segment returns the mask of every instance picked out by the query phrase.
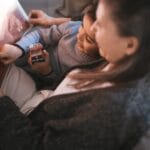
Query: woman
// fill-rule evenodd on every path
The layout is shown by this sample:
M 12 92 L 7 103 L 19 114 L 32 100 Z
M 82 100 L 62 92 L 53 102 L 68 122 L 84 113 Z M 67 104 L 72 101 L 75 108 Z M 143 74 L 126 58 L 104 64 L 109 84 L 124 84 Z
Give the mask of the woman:
M 65 94 L 57 88 L 57 96 L 54 96 L 46 100 L 42 103 L 27 117 L 21 114 L 10 98 L 1 93 L 0 106 L 0 127 L 1 131 L 0 138 L 1 142 L 0 147 L 2 150 L 12 149 L 53 149 L 57 150 L 64 149 L 79 150 L 83 149 L 90 150 L 96 150 L 100 149 L 107 150 L 129 150 L 134 147 L 149 128 L 149 117 L 150 111 L 149 107 L 150 103 L 149 98 L 149 92 L 150 80 L 149 82 L 150 48 L 149 39 L 150 33 L 149 29 L 150 23 L 149 19 L 150 11 L 150 4 L 149 0 L 138 0 L 135 2 L 128 0 L 100 0 L 99 6 L 97 12 L 97 20 L 93 28 L 96 33 L 96 39 L 99 46 L 99 52 L 108 62 L 108 64 L 93 64 L 98 67 L 90 66 L 89 70 L 82 69 L 71 73 L 66 77 L 72 81 L 71 85 L 65 84 L 62 83 L 60 86 L 67 87 L 69 91 Z

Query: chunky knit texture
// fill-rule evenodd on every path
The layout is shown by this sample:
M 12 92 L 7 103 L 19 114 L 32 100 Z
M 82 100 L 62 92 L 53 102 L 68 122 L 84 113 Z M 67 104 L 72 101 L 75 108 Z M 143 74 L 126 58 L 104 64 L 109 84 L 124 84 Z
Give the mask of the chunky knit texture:
M 81 92 L 77 94 L 69 94 L 56 96 L 44 101 L 27 117 L 20 113 L 18 109 L 9 97 L 0 97 L 0 102 L 0 150 L 11 150 L 9 149 L 21 150 L 70 150 L 131 150 L 139 140 L 149 127 L 150 103 L 149 96 L 150 98 L 150 76 L 147 76 L 138 81 L 118 87 L 111 87 L 104 89 L 100 89 Z

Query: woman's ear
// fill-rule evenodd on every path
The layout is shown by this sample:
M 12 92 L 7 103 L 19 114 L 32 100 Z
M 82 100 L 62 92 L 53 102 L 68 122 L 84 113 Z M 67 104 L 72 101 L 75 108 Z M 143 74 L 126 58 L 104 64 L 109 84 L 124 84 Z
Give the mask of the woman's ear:
M 127 55 L 131 55 L 134 54 L 137 50 L 139 46 L 139 40 L 135 37 L 128 37 L 127 42 L 126 53 Z

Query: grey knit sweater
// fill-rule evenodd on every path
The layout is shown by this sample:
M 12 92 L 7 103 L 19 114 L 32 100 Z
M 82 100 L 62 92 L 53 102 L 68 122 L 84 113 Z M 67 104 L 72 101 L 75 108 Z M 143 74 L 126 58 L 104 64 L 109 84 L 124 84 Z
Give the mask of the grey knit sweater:
M 119 87 L 112 87 L 87 91 L 71 94 L 61 95 L 50 98 L 44 101 L 28 116 L 22 114 L 10 98 L 5 96 L 0 98 L 0 150 L 8 150 L 12 149 L 17 150 L 84 150 L 130 150 L 134 147 L 149 128 L 150 116 L 150 76 L 146 76 L 139 80 Z

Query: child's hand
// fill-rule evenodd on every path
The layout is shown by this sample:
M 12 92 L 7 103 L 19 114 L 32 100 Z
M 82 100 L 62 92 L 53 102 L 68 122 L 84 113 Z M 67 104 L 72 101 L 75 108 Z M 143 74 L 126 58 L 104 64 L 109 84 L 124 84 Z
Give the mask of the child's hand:
M 29 23 L 35 25 L 39 25 L 43 26 L 48 27 L 51 25 L 59 25 L 59 24 L 72 20 L 69 18 L 62 18 L 64 17 L 58 18 L 53 18 L 49 16 L 44 12 L 41 10 L 31 10 L 29 14 Z
M 30 53 L 29 55 L 28 62 L 33 70 L 43 75 L 46 75 L 50 73 L 52 69 L 51 68 L 50 64 L 49 63 L 50 59 L 49 61 L 49 55 L 47 51 L 45 50 L 43 50 L 43 48 L 41 44 L 37 44 L 33 46 L 30 49 Z
M 0 61 L 5 64 L 8 64 L 13 62 L 18 58 L 21 56 L 22 56 L 22 50 L 19 48 L 13 45 L 9 44 L 4 44 L 0 49 Z

